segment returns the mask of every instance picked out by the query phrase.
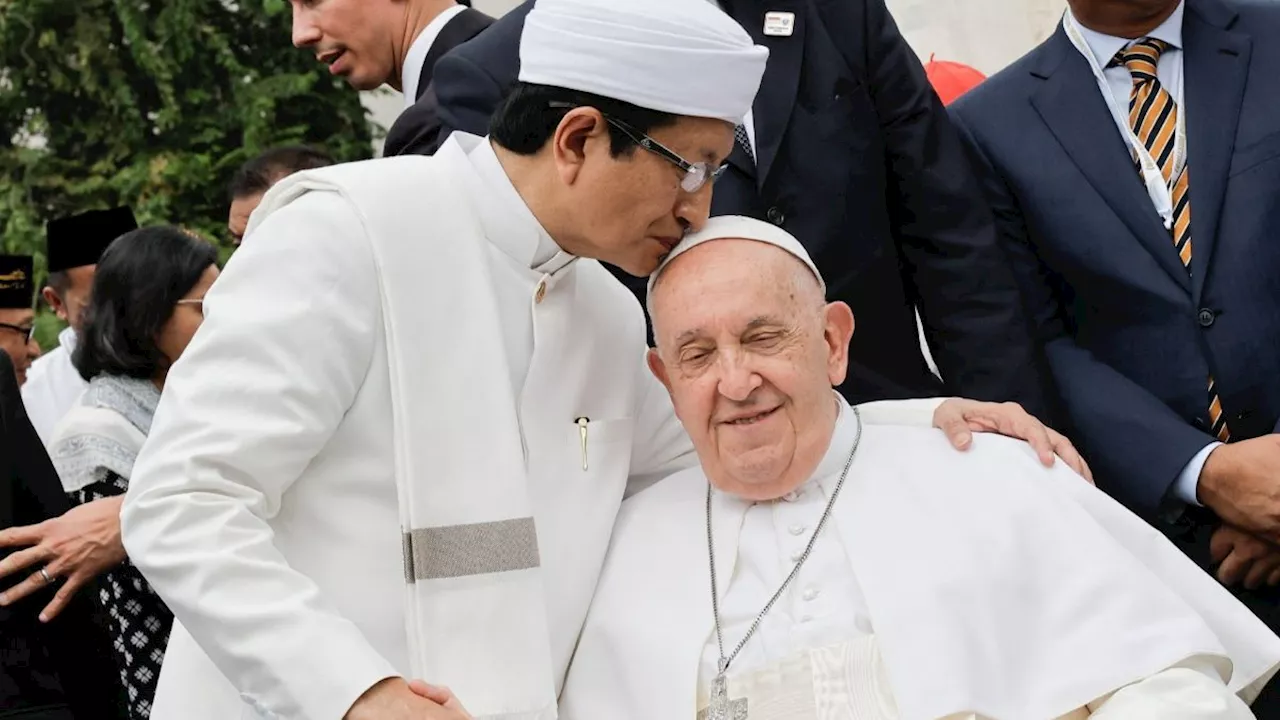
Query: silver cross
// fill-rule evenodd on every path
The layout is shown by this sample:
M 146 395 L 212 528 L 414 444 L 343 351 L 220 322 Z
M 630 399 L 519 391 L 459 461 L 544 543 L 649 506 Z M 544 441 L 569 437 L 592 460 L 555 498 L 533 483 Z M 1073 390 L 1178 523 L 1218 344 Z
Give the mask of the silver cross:
M 722 674 L 717 676 L 713 682 L 711 698 L 708 707 L 697 714 L 697 720 L 748 720 L 747 708 L 748 702 L 747 698 L 730 699 L 728 696 L 725 676 Z

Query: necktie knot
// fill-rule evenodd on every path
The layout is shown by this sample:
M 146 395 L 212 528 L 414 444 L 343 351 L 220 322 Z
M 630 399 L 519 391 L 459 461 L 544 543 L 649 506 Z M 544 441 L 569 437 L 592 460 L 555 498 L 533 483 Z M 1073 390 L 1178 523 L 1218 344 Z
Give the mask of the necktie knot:
M 1126 66 L 1136 83 L 1158 80 L 1157 69 L 1160 56 L 1171 46 L 1167 43 L 1156 38 L 1144 38 L 1118 52 L 1113 59 L 1109 66 Z

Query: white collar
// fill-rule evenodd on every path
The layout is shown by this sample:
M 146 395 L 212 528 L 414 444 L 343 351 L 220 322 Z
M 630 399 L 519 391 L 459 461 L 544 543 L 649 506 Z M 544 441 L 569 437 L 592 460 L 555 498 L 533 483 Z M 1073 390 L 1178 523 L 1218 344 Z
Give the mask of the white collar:
M 1076 23 L 1100 67 L 1105 69 L 1117 53 L 1133 44 L 1137 40 L 1111 36 L 1100 33 L 1085 26 L 1076 17 Z M 1145 36 L 1163 41 L 1174 48 L 1181 49 L 1183 40 L 1182 31 L 1185 6 L 1185 0 L 1183 0 L 1166 21 Z M 1067 12 L 1072 12 L 1068 7 Z
M 416 100 L 417 90 L 423 64 L 428 53 L 444 27 L 451 19 L 467 8 L 462 5 L 454 5 L 438 14 L 418 35 L 413 41 L 406 56 L 402 70 L 402 89 L 406 108 L 413 105 Z
M 69 355 L 73 353 L 76 347 L 78 339 L 77 333 L 73 327 L 68 326 L 61 331 L 58 336 L 59 344 Z
M 502 217 L 490 216 L 487 220 L 499 222 L 503 230 L 489 233 L 491 242 L 524 267 L 546 274 L 555 273 L 577 258 L 560 248 L 546 231 L 521 197 L 500 163 L 488 139 L 456 131 L 449 140 L 457 143 L 467 156 L 474 171 L 485 187 L 487 199 L 495 205 L 490 210 Z

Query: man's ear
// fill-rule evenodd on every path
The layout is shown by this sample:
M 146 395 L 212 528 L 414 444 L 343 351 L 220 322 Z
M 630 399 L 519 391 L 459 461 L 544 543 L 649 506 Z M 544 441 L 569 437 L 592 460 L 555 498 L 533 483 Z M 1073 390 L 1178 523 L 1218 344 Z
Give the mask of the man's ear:
M 591 146 L 602 141 L 606 143 L 610 141 L 606 122 L 599 110 L 589 107 L 579 107 L 571 110 L 566 114 L 557 127 L 551 140 L 553 156 L 562 181 L 567 185 L 575 181 L 582 169 Z
M 845 302 L 837 302 L 830 303 L 824 308 L 825 322 L 824 340 L 827 346 L 829 379 L 833 387 L 843 383 L 847 375 L 849 359 L 849 347 L 854 329 L 854 319 L 851 309 Z
M 55 313 L 61 320 L 67 321 L 67 313 L 63 301 L 54 289 L 50 286 L 46 286 L 41 290 L 41 295 L 45 302 Z
M 667 369 L 656 348 L 649 348 L 646 354 L 646 358 L 649 370 L 662 385 L 670 392 L 671 388 Z

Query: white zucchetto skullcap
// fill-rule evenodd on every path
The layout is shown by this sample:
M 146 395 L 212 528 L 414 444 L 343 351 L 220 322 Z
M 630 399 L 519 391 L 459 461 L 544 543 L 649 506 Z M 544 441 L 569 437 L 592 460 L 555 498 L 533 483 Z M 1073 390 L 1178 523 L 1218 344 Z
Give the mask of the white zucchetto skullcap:
M 755 45 L 748 33 L 724 12 L 706 0 L 539 0 L 526 17 L 520 45 L 520 82 L 584 91 L 656 111 L 682 116 L 713 118 L 739 124 L 750 109 L 762 77 L 768 55 L 767 48 Z
M 648 279 L 647 305 L 651 305 L 653 290 L 659 278 L 668 265 L 678 256 L 706 242 L 723 239 L 743 239 L 765 243 L 780 248 L 800 261 L 811 271 L 824 295 L 826 291 L 825 282 L 806 250 L 794 236 L 777 226 L 748 217 L 738 216 L 720 216 L 711 218 L 701 230 L 686 236 L 662 261 Z

